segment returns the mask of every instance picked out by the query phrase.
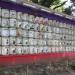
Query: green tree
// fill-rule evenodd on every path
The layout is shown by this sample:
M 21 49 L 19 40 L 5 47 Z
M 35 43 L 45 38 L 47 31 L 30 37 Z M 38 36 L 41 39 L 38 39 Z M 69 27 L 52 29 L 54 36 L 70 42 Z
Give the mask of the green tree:
M 31 0 L 32 2 L 37 3 L 38 3 L 38 0 Z
M 71 12 L 72 7 L 70 5 L 68 8 L 64 8 L 66 9 L 62 12 L 69 15 L 72 15 L 72 10 Z
M 32 2 L 36 3 L 43 6 L 50 8 L 59 12 L 62 12 L 66 14 L 71 15 L 72 11 L 71 10 L 72 7 L 70 7 L 64 8 L 64 6 L 67 1 L 61 2 L 61 0 L 32 0 Z M 75 2 L 75 0 L 72 0 L 72 2 Z
M 40 5 L 48 7 L 48 8 L 52 6 L 52 5 L 56 5 L 60 3 L 60 0 L 40 0 L 39 3 Z
M 53 6 L 54 6 L 53 10 L 54 9 L 64 6 L 63 5 L 67 2 L 65 1 L 61 3 L 61 1 L 59 0 L 32 0 L 32 2 L 36 3 L 49 8 Z

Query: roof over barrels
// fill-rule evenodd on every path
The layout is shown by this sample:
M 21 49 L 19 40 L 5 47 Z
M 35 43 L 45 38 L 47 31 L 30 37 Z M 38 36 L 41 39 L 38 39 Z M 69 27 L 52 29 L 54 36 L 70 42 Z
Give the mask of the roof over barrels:
M 25 1 L 25 3 L 24 4 L 20 4 L 12 2 L 7 1 L 9 2 L 1 0 L 0 3 L 0 7 L 13 10 L 19 11 L 27 13 L 36 15 L 37 16 L 41 16 L 39 17 L 43 16 L 41 17 L 46 17 L 46 18 L 54 20 L 65 23 L 74 25 L 75 23 L 75 17 L 71 16 L 61 13 L 56 12 L 50 9 L 36 4 Z

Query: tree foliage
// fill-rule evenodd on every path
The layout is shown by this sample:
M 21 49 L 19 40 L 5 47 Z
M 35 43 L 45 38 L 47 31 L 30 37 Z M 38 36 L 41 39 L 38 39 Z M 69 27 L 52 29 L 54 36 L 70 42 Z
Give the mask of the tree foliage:
M 58 8 L 63 6 L 67 1 L 64 1 L 64 2 L 60 4 L 53 8 L 54 9 Z
M 50 7 L 53 5 L 59 5 L 60 4 L 60 0 L 32 0 L 32 2 L 36 3 L 49 8 Z M 61 4 L 62 4 L 62 3 L 61 2 Z
M 64 8 L 66 9 L 62 12 L 69 15 L 71 15 L 72 14 L 71 7 L 70 5 L 68 8 Z
M 61 2 L 61 0 L 32 0 L 32 2 L 36 3 L 43 6 L 50 8 L 53 6 L 53 8 L 51 9 L 55 10 L 58 9 L 60 11 L 58 8 L 60 8 L 61 7 L 62 12 L 66 14 L 71 15 L 72 11 L 71 12 L 71 7 L 65 8 L 63 7 L 66 3 L 68 1 Z M 70 1 L 75 2 L 75 0 L 72 0 Z M 64 12 L 63 10 L 64 8 Z M 62 8 L 63 8 L 63 9 L 62 10 Z
M 38 3 L 38 0 L 31 0 L 32 2 L 37 3 Z
M 39 2 L 41 3 L 39 4 L 47 7 L 51 7 L 52 5 L 56 5 L 60 3 L 60 0 L 40 0 Z

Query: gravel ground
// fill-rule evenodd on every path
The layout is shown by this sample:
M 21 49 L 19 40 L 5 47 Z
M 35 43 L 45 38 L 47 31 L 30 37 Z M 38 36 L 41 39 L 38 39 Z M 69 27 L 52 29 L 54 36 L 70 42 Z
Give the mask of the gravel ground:
M 27 74 L 25 72 L 19 73 L 15 73 L 17 72 L 11 73 L 13 72 L 4 74 L 2 75 L 75 75 L 75 72 L 71 71 L 73 72 L 67 73 L 68 72 L 59 73 L 55 73 L 45 74 L 41 73 L 33 74 L 35 73 L 29 74 L 31 73 Z
M 63 62 L 54 63 L 46 64 L 35 64 L 27 65 L 23 65 L 19 67 L 7 68 L 6 68 L 2 70 L 1 68 L 0 73 L 1 71 L 0 75 L 75 75 L 75 65 L 74 68 L 73 65 L 66 62 L 65 61 Z M 72 65 L 72 67 L 70 66 L 71 65 Z
M 27 74 L 26 71 L 22 71 L 24 70 L 18 72 L 14 71 L 15 72 L 11 71 L 7 71 L 3 74 L 0 74 L 1 75 L 75 75 L 75 71 L 65 72 L 52 72 L 48 73 L 47 71 L 47 73 L 43 72 L 39 72 L 35 73 L 37 72 L 33 72 L 29 71 Z

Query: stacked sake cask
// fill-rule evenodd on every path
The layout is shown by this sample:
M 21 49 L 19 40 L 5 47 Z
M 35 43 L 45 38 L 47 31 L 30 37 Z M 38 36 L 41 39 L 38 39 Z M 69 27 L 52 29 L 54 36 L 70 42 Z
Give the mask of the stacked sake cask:
M 46 18 L 42 16 L 41 17 L 37 16 L 33 15 L 35 14 L 30 14 L 22 12 L 18 12 L 15 10 L 11 10 L 0 8 L 0 55 L 18 54 L 26 54 L 43 53 L 60 52 L 70 52 L 75 51 L 75 26 L 67 23 L 67 24 L 65 23 L 50 19 Z

